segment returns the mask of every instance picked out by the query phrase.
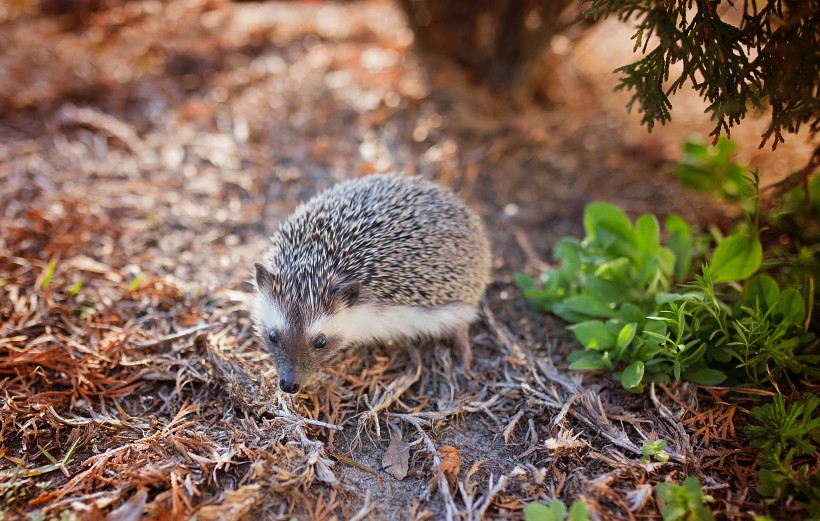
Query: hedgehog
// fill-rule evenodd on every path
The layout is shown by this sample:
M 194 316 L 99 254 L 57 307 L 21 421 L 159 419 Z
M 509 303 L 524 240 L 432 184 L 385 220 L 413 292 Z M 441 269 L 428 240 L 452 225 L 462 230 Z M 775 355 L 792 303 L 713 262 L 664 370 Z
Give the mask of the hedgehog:
M 328 364 L 335 354 L 354 344 L 371 344 L 417 338 L 452 338 L 466 370 L 470 368 L 471 356 L 468 327 L 477 317 L 477 306 L 490 276 L 490 247 L 480 218 L 449 190 L 420 178 L 391 174 L 379 174 L 341 182 L 301 204 L 272 237 L 267 264 L 255 262 L 256 295 L 252 311 L 256 331 L 277 368 L 280 389 L 290 394 L 298 392 L 315 372 Z

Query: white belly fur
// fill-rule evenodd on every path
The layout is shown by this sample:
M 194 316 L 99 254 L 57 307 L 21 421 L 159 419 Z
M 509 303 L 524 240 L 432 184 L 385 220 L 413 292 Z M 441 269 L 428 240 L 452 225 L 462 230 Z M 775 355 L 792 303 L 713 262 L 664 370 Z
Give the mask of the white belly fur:
M 452 333 L 458 328 L 474 321 L 477 316 L 476 309 L 468 304 L 455 303 L 429 308 L 400 305 L 389 306 L 368 304 L 356 305 L 346 308 L 335 314 L 322 316 L 309 327 L 308 331 L 311 336 L 321 333 L 328 335 L 338 335 L 350 342 L 385 341 L 409 337 L 436 337 L 445 336 Z

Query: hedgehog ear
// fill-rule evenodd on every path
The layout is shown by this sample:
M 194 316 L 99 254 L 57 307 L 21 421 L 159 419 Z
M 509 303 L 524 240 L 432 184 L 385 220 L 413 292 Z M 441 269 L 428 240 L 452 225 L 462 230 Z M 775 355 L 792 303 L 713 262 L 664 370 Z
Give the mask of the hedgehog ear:
M 350 283 L 344 283 L 335 287 L 332 293 L 332 298 L 334 302 L 342 307 L 350 307 L 354 305 L 358 302 L 360 296 L 361 286 L 360 282 L 352 282 Z
M 269 293 L 272 293 L 274 286 L 274 281 L 273 276 L 263 264 L 259 262 L 255 262 L 255 276 L 257 288 L 261 291 L 265 291 Z

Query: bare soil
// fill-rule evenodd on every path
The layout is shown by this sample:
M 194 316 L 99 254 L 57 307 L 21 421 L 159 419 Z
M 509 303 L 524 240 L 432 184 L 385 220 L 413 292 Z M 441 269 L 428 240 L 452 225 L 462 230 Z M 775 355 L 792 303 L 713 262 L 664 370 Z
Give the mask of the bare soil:
M 528 502 L 582 499 L 595 519 L 659 519 L 652 484 L 698 475 L 719 519 L 749 519 L 763 507 L 755 491 L 754 453 L 741 436 L 751 397 L 687 384 L 654 387 L 640 395 L 625 392 L 612 375 L 568 372 L 563 357 L 577 346 L 561 321 L 530 309 L 510 280 L 516 269 L 535 273 L 549 261 L 551 248 L 562 235 L 582 235 L 581 214 L 587 201 L 614 201 L 630 212 L 677 213 L 701 225 L 729 223 L 737 211 L 683 189 L 666 172 L 686 135 L 706 136 L 711 128 L 696 98 L 677 97 L 674 125 L 649 135 L 623 108 L 625 96 L 612 93 L 614 66 L 629 59 L 629 35 L 615 23 L 602 24 L 567 54 L 555 82 L 563 96 L 552 106 L 515 106 L 502 94 L 471 84 L 456 67 L 438 60 L 423 61 L 412 49 L 413 36 L 396 6 L 384 1 L 345 3 L 229 3 L 213 0 L 107 2 L 107 8 L 58 15 L 60 1 L 46 14 L 31 0 L 0 8 L 0 455 L 0 519 L 76 517 L 80 519 L 517 519 Z M 344 178 L 393 170 L 421 175 L 452 187 L 482 214 L 494 243 L 494 281 L 487 291 L 481 321 L 472 328 L 475 367 L 465 374 L 447 341 L 359 347 L 347 352 L 296 398 L 278 393 L 270 362 L 254 338 L 247 307 L 252 263 L 264 254 L 268 235 L 302 200 Z M 803 164 L 812 145 L 794 136 L 774 154 L 757 150 L 756 121 L 738 130 L 740 157 L 773 181 Z M 410 449 L 407 474 L 401 480 L 382 468 L 392 432 Z M 672 457 L 668 463 L 640 463 L 641 446 L 645 438 L 668 440 Z M 83 10 L 95 2 L 62 2 Z

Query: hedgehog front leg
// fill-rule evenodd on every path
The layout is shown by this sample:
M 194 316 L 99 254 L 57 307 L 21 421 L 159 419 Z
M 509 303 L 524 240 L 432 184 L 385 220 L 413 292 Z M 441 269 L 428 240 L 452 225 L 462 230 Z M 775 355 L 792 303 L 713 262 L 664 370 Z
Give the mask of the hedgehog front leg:
M 461 358 L 462 366 L 465 371 L 469 371 L 471 366 L 472 356 L 471 344 L 469 334 L 469 324 L 463 324 L 456 327 L 454 334 L 454 343 L 458 350 Z

